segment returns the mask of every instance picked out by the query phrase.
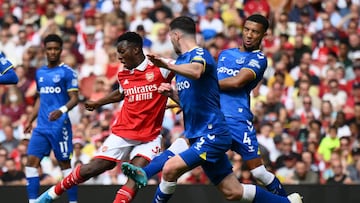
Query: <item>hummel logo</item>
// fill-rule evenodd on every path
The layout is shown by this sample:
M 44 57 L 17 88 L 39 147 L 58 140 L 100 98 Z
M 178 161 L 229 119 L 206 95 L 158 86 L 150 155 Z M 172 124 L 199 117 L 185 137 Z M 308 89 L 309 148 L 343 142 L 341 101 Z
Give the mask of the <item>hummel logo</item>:
M 215 139 L 215 135 L 211 135 L 209 134 L 207 135 L 208 139 L 213 140 Z
M 129 82 L 126 78 L 123 84 L 125 85 L 130 83 Z

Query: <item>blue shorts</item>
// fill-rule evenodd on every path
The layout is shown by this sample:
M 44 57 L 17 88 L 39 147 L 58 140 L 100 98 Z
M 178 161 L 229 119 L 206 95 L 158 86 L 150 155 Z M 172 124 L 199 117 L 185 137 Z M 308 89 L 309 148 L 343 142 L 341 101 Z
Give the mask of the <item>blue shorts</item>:
M 226 120 L 230 130 L 232 137 L 233 140 L 231 150 L 241 155 L 243 160 L 247 161 L 248 160 L 254 159 L 260 157 L 260 153 L 258 143 L 256 136 L 256 131 L 254 127 L 251 122 L 247 121 L 240 121 L 233 118 L 226 117 Z
M 193 168 L 197 166 L 201 165 L 209 179 L 211 180 L 214 185 L 218 185 L 228 174 L 232 173 L 232 166 L 230 162 L 226 153 L 231 146 L 231 136 L 227 135 L 206 135 L 198 138 L 190 139 L 189 141 L 191 145 L 189 149 L 179 154 L 182 159 L 184 160 L 188 167 Z
M 40 128 L 42 129 L 37 128 L 33 129 L 32 136 L 29 143 L 28 148 L 28 155 L 32 155 L 37 157 L 41 159 L 45 156 L 49 155 L 51 150 L 53 150 L 56 158 L 59 161 L 65 161 L 70 160 L 70 157 L 73 151 L 72 138 L 72 133 L 71 124 L 62 127 L 58 129 L 48 129 Z

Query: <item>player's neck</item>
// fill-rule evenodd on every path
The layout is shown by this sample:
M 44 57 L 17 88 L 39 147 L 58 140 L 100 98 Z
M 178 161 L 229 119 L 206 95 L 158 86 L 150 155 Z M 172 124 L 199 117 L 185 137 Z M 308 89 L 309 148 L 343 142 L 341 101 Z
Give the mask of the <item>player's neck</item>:
M 53 68 L 58 66 L 63 63 L 60 61 L 56 61 L 58 62 L 48 62 L 48 66 L 47 64 L 48 68 Z
M 183 54 L 192 50 L 198 47 L 199 47 L 198 44 L 197 45 L 195 41 L 187 41 L 183 43 L 181 43 L 181 48 L 182 52 L 181 50 L 182 54 Z

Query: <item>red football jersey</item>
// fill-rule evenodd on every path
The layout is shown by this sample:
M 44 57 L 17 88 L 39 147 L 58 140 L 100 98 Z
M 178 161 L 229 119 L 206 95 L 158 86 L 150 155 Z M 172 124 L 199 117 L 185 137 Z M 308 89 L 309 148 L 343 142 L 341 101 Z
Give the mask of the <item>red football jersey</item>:
M 124 69 L 118 73 L 118 79 L 120 86 L 120 90 L 122 89 L 125 96 L 124 98 L 124 102 L 113 123 L 111 129 L 112 133 L 121 137 L 128 139 L 147 142 L 156 138 L 160 133 L 167 101 L 168 97 L 159 94 L 157 90 L 161 83 L 170 82 L 173 76 L 174 75 L 167 70 L 158 68 L 146 59 L 141 65 L 135 69 L 131 70 Z

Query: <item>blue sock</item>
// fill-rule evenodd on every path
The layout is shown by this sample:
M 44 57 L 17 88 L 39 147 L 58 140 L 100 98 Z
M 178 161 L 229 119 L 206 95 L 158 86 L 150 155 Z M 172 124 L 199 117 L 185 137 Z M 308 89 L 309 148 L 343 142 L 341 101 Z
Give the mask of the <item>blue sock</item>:
M 75 185 L 73 186 L 67 190 L 68 198 L 69 201 L 77 201 L 78 191 L 78 187 L 79 186 Z
M 40 181 L 39 177 L 27 177 L 27 188 L 28 198 L 31 199 L 36 199 L 38 196 L 40 185 Z
M 290 203 L 290 202 L 287 197 L 284 197 L 277 195 L 274 194 L 261 188 L 260 186 L 256 186 L 256 192 L 255 197 L 253 201 L 253 203 L 264 203 L 262 202 L 271 203 Z
M 175 154 L 172 152 L 168 150 L 166 150 L 161 153 L 161 154 L 157 156 L 146 166 L 143 169 L 145 172 L 148 178 L 150 178 L 155 175 L 162 170 L 163 167 L 165 163 L 169 158 L 174 156 Z
M 153 203 L 164 203 L 168 202 L 170 198 L 171 198 L 173 194 L 167 194 L 163 193 L 160 189 L 160 187 L 158 187 L 155 194 L 153 201 Z
M 275 177 L 273 181 L 268 185 L 266 187 L 268 190 L 269 191 L 273 193 L 281 196 L 285 196 L 286 198 L 287 194 L 284 188 L 278 179 L 278 178 Z

